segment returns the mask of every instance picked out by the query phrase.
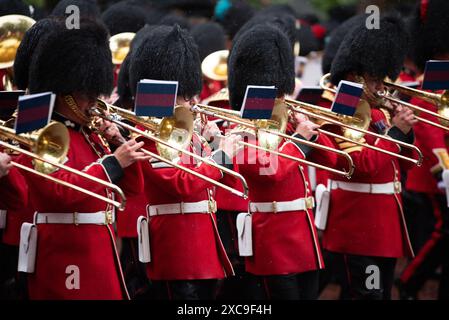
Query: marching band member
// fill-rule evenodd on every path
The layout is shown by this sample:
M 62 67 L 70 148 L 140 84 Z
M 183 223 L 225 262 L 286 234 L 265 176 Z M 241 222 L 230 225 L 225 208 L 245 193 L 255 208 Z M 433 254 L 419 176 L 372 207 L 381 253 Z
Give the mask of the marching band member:
M 140 168 L 135 161 L 149 159 L 137 151 L 143 144 L 131 140 L 118 148 L 113 154 L 109 154 L 109 150 L 99 137 L 88 128 L 90 120 L 90 108 L 95 106 L 97 97 L 101 94 L 108 95 L 112 88 L 112 63 L 107 38 L 107 31 L 97 22 L 87 20 L 81 22 L 80 29 L 59 28 L 41 39 L 32 57 L 29 78 L 29 93 L 36 93 L 50 91 L 56 93 L 56 98 L 53 119 L 64 123 L 69 130 L 70 142 L 66 165 L 82 170 L 91 175 L 103 180 L 121 184 L 126 193 L 139 192 L 143 184 Z M 114 235 L 110 224 L 114 222 L 114 210 L 100 201 L 93 200 L 78 192 L 34 175 L 24 174 L 29 188 L 29 202 L 36 211 L 34 221 L 39 235 L 37 239 L 37 250 L 34 273 L 30 273 L 27 278 L 29 297 L 33 299 L 121 299 L 127 297 L 116 249 Z M 56 178 L 75 184 L 99 194 L 111 195 L 105 187 L 63 170 L 59 170 L 50 175 Z M 32 168 L 31 160 L 25 156 L 19 156 L 18 161 Z
M 400 181 L 400 170 L 405 168 L 405 164 L 389 155 L 343 141 L 338 145 L 342 150 L 350 153 L 355 165 L 355 171 L 351 181 L 343 181 L 331 175 L 331 199 L 326 229 L 323 235 L 323 246 L 326 250 L 343 255 L 347 276 L 347 283 L 352 299 L 390 299 L 396 261 L 398 257 L 413 255 L 402 211 Z M 398 107 L 392 117 L 379 107 L 376 99 L 371 99 L 377 91 L 383 91 L 383 79 L 387 76 L 393 79 L 398 75 L 403 63 L 407 48 L 407 34 L 402 22 L 397 18 L 392 16 L 380 18 L 380 29 L 367 29 L 363 21 L 349 33 L 345 37 L 332 63 L 331 72 L 331 82 L 337 86 L 341 79 L 364 83 L 365 93 L 371 107 L 371 119 L 370 130 L 387 135 L 403 142 L 413 142 L 412 126 L 416 123 L 412 111 Z M 405 154 L 407 150 L 402 150 L 395 144 L 386 140 L 374 139 L 367 135 L 366 142 L 386 150 Z M 380 282 L 371 287 L 366 286 L 368 277 L 374 268 Z
M 146 183 L 145 188 L 149 203 L 148 207 L 151 261 L 147 266 L 147 273 L 154 286 L 156 299 L 210 299 L 215 298 L 216 280 L 232 275 L 233 271 L 216 228 L 215 205 L 211 184 L 183 171 L 160 162 L 153 162 L 144 167 Z M 190 108 L 195 102 L 195 97 L 201 90 L 201 72 L 198 50 L 191 36 L 177 25 L 173 27 L 160 26 L 150 30 L 145 39 L 132 53 L 129 72 L 131 90 L 135 96 L 137 84 L 141 79 L 152 79 L 178 81 L 177 108 Z M 239 140 L 235 135 L 221 141 L 221 148 L 212 154 L 210 158 L 221 164 L 225 158 L 225 163 L 230 163 L 235 151 L 234 145 Z M 188 167 L 215 180 L 222 179 L 222 171 L 204 164 L 186 163 L 181 156 L 180 164 Z M 200 138 L 194 132 L 190 149 L 197 154 L 203 155 L 208 145 L 202 143 Z M 147 140 L 145 148 L 157 153 L 153 142 Z M 209 130 L 219 130 L 215 127 L 208 126 Z
M 237 156 L 239 171 L 247 180 L 250 188 L 249 210 L 252 218 L 253 254 L 245 259 L 246 271 L 254 275 L 250 293 L 252 298 L 261 299 L 316 299 L 318 287 L 318 270 L 324 267 L 312 215 L 313 199 L 308 180 L 306 168 L 295 161 L 276 156 L 255 158 L 257 152 L 245 149 L 244 157 Z M 294 90 L 294 59 L 289 40 L 281 30 L 270 24 L 260 24 L 248 29 L 237 38 L 229 58 L 229 83 L 230 101 L 234 111 L 241 108 L 247 85 L 268 85 L 277 87 L 278 103 L 282 103 L 283 97 Z M 317 137 L 316 125 L 298 115 L 294 135 L 309 140 Z M 304 159 L 311 149 L 303 145 L 284 140 L 279 142 L 279 152 Z
M 416 144 L 422 151 L 425 159 L 422 166 L 414 168 L 409 171 L 406 183 L 409 216 L 414 224 L 418 234 L 423 234 L 413 245 L 419 250 L 416 256 L 403 272 L 398 285 L 403 299 L 416 298 L 416 294 L 427 279 L 435 270 L 438 266 L 442 265 L 442 273 L 439 290 L 439 299 L 449 298 L 449 263 L 446 257 L 448 248 L 449 212 L 444 187 L 440 188 L 437 184 L 444 185 L 442 178 L 443 172 L 449 169 L 449 155 L 447 149 L 447 132 L 441 129 L 422 122 L 420 122 L 415 126 Z M 422 85 L 425 63 L 429 60 L 449 60 L 449 51 L 446 14 L 449 10 L 449 3 L 445 1 L 432 0 L 428 1 L 418 1 L 418 5 L 412 19 L 410 32 L 413 36 L 411 56 L 417 71 L 417 78 Z M 435 112 L 437 111 L 437 107 L 416 97 L 411 99 L 410 103 Z M 425 113 L 419 115 L 430 120 L 437 122 L 436 118 Z M 422 236 L 427 236 L 424 240 Z

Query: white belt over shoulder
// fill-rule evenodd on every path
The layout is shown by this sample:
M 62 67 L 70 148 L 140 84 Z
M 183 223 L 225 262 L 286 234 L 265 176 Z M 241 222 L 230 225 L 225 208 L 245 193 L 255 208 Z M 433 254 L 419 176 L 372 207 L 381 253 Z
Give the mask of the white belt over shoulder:
M 340 189 L 342 190 L 354 192 L 374 194 L 396 194 L 401 193 L 401 185 L 400 181 L 395 181 L 386 183 L 378 184 L 361 183 L 341 181 L 330 181 L 330 185 L 332 190 Z
M 215 213 L 217 209 L 216 200 L 205 200 L 197 202 L 184 202 L 168 204 L 154 205 L 150 205 L 146 208 L 150 217 L 152 216 L 174 214 L 178 214 L 201 213 Z
M 83 224 L 95 224 L 102 225 L 111 224 L 115 222 L 114 211 L 101 211 L 93 213 L 36 213 L 34 218 L 35 224 L 72 224 L 76 225 Z
M 281 212 L 296 211 L 301 211 L 313 208 L 315 204 L 313 197 L 309 197 L 305 198 L 300 198 L 295 200 L 289 201 L 282 201 L 276 202 L 278 201 L 268 202 L 250 202 L 250 211 L 253 212 L 267 213 L 272 212 L 277 213 Z

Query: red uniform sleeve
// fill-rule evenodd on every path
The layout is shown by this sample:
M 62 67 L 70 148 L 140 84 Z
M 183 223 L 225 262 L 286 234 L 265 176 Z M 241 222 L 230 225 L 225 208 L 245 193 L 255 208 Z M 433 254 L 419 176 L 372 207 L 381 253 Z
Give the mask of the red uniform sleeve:
M 21 173 L 18 168 L 12 168 L 7 176 L 0 179 L 0 208 L 10 210 L 18 210 L 27 206 L 28 202 L 28 187 L 27 183 L 25 179 Z
M 168 193 L 182 196 L 203 191 L 207 188 L 211 187 L 214 185 L 211 183 L 184 171 L 173 167 L 165 167 L 157 168 L 157 164 L 162 164 L 162 162 L 154 163 L 152 164 L 148 163 L 143 166 L 143 171 L 146 182 L 158 185 Z M 220 180 L 223 176 L 220 170 L 207 164 L 203 163 L 196 167 L 185 165 L 181 163 L 180 164 L 198 173 L 206 176 L 214 180 Z M 154 143 L 145 139 L 139 139 L 146 143 L 144 148 L 154 153 L 157 153 L 154 146 Z

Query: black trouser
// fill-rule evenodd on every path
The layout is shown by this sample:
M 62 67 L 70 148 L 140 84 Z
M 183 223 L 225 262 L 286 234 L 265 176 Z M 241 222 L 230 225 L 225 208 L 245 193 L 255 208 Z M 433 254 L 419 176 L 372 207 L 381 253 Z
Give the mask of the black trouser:
M 26 299 L 27 295 L 26 284 L 25 285 L 26 275 L 17 273 L 18 258 L 18 254 L 19 250 L 18 246 L 13 246 L 5 244 L 0 242 L 0 300 L 9 300 Z
M 153 281 L 152 284 L 153 298 L 157 300 L 212 300 L 216 298 L 217 280 L 215 279 L 210 279 L 208 280 L 185 280 L 169 281 Z
M 251 294 L 251 299 L 260 300 L 316 300 L 318 297 L 318 271 L 311 271 L 308 272 L 284 275 L 256 276 L 250 277 L 249 284 Z
M 394 274 L 396 262 L 396 258 L 377 257 L 343 254 L 346 274 L 345 283 L 342 288 L 343 291 L 347 287 L 348 292 L 341 293 L 343 297 L 348 297 L 355 300 L 391 300 L 391 291 L 394 281 Z
M 122 238 L 122 249 L 120 259 L 127 288 L 129 294 L 131 299 L 136 299 L 136 300 L 149 298 L 150 294 L 150 282 L 146 275 L 145 269 L 145 265 L 139 262 L 138 257 L 138 249 L 137 238 Z
M 447 201 L 445 195 L 431 195 L 420 193 L 410 193 L 414 195 L 416 205 L 412 211 L 416 216 L 420 214 L 425 217 L 432 215 L 433 219 L 428 218 L 428 220 L 433 221 L 433 232 L 427 236 L 426 241 L 420 246 L 419 251 L 415 251 L 416 256 L 402 273 L 399 286 L 401 290 L 401 298 L 416 298 L 416 295 L 426 280 L 433 276 L 437 268 L 441 265 L 442 269 L 440 282 L 439 295 L 439 299 L 449 299 L 449 212 L 447 206 Z
M 245 263 L 244 258 L 239 255 L 236 224 L 236 217 L 239 212 L 231 211 L 219 210 L 216 215 L 217 219 L 217 227 L 226 252 L 234 268 L 235 276 L 226 278 L 223 280 L 219 280 L 217 296 L 217 300 L 231 300 L 250 299 L 252 295 L 249 289 L 249 281 L 250 275 L 245 270 Z
M 340 299 L 347 299 L 350 297 L 342 295 L 348 293 L 348 288 L 344 287 L 347 285 L 345 264 L 343 255 L 339 253 L 331 252 L 326 250 L 322 250 L 323 257 L 324 263 L 326 267 L 319 271 L 319 295 L 325 289 L 327 285 L 332 283 L 337 284 L 341 287 Z

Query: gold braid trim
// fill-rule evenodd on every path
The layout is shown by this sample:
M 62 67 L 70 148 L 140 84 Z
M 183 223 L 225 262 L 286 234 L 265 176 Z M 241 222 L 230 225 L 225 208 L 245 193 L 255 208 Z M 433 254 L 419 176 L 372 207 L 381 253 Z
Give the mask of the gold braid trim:
M 76 102 L 72 96 L 70 95 L 66 95 L 65 94 L 64 99 L 66 103 L 75 115 L 81 120 L 82 120 L 82 123 L 85 124 L 90 122 L 90 118 L 88 118 L 85 114 L 80 111 Z

